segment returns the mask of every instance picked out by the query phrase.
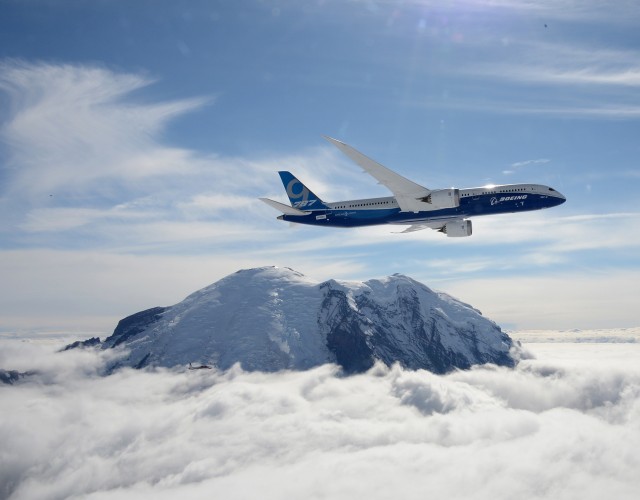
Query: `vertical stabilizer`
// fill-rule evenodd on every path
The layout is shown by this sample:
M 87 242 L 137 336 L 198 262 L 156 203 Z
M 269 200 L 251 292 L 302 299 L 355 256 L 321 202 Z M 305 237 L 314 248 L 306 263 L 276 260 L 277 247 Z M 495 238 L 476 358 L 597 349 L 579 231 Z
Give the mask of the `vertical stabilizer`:
M 303 210 L 316 210 L 328 208 L 320 198 L 316 195 L 291 173 L 287 171 L 278 171 L 279 174 L 291 203 L 292 207 Z

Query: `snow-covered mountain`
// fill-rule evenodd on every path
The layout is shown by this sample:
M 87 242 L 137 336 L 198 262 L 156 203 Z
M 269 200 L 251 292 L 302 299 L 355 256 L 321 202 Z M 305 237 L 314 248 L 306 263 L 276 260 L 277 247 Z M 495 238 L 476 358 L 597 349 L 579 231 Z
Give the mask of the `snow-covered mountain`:
M 289 268 L 266 267 L 239 271 L 193 294 L 174 306 L 158 307 L 137 313 L 120 321 L 113 334 L 102 343 L 102 348 L 126 347 L 130 354 L 120 363 L 133 367 L 203 364 L 226 369 L 239 362 L 245 370 L 277 371 L 283 369 L 305 369 L 326 363 L 339 363 L 347 373 L 365 371 L 378 359 L 389 365 L 396 362 L 413 369 L 422 368 L 439 373 L 483 363 L 513 366 L 516 362 L 511 353 L 512 341 L 496 324 L 482 316 L 480 312 L 444 293 L 436 292 L 406 276 L 398 275 L 363 282 L 329 281 L 318 283 Z

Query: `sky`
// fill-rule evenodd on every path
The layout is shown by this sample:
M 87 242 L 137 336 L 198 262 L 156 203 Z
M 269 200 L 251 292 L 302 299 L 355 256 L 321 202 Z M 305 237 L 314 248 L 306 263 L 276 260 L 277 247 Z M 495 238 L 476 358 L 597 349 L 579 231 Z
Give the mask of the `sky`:
M 195 498 L 423 499 L 426 492 L 437 498 L 491 500 L 519 498 L 577 499 L 635 499 L 640 485 L 638 447 L 640 443 L 640 343 L 631 343 L 589 344 L 529 344 L 537 359 L 524 360 L 514 369 L 486 365 L 442 376 L 380 365 L 359 376 L 339 377 L 336 365 L 327 364 L 307 371 L 268 373 L 242 371 L 237 365 L 224 373 L 216 370 L 121 370 L 105 378 L 98 374 L 116 353 L 112 350 L 74 350 L 56 355 L 39 343 L 6 340 L 0 353 L 0 365 L 23 370 L 38 365 L 39 373 L 12 386 L 0 386 L 1 419 L 0 496 L 11 500 L 79 498 L 97 500 Z
M 169 305 L 239 269 L 269 265 L 288 266 L 316 279 L 365 280 L 400 272 L 473 305 L 505 329 L 625 328 L 640 325 L 640 212 L 638 208 L 640 133 L 640 6 L 635 2 L 582 0 L 338 1 L 161 1 L 0 0 L 0 277 L 0 332 L 26 333 L 56 331 L 109 334 L 121 318 L 150 307 Z M 431 231 L 399 235 L 392 226 L 349 230 L 294 227 L 275 219 L 278 213 L 257 200 L 258 196 L 287 201 L 276 171 L 291 170 L 327 202 L 389 194 L 322 138 L 322 134 L 338 138 L 416 182 L 429 187 L 464 187 L 523 182 L 551 185 L 568 198 L 563 206 L 544 211 L 473 219 L 474 235 L 456 240 Z

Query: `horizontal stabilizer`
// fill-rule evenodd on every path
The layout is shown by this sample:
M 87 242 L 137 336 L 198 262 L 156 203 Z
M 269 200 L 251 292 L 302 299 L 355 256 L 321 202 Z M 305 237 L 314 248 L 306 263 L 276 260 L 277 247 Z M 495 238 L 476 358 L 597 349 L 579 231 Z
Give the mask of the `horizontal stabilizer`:
M 273 208 L 280 211 L 285 214 L 290 215 L 306 215 L 311 213 L 307 211 L 303 211 L 282 203 L 266 198 L 258 198 L 262 201 Z

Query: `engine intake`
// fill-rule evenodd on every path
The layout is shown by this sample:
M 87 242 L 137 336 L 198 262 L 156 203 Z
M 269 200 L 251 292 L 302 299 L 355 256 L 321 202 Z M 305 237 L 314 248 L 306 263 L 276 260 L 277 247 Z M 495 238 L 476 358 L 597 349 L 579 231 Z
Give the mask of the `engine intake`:
M 457 221 L 452 221 L 445 224 L 440 231 L 444 233 L 449 237 L 466 237 L 472 235 L 472 222 L 469 220 L 455 220 Z
M 433 205 L 433 208 L 454 208 L 460 206 L 460 194 L 459 189 L 451 188 L 453 189 L 446 189 L 433 191 L 427 196 L 420 200 L 424 202 Z

